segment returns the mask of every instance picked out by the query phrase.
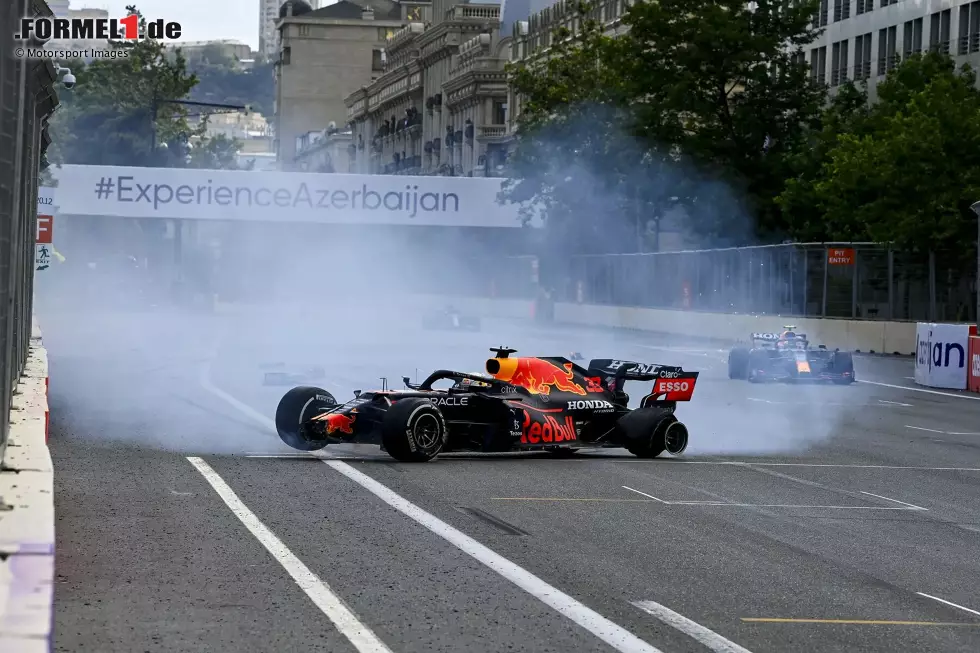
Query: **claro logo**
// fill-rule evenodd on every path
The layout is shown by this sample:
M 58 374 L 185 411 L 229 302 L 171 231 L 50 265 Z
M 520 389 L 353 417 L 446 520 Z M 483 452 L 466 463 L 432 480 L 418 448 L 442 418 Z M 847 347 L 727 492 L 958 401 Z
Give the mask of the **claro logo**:
M 929 367 L 930 371 L 934 367 L 951 367 L 951 353 L 956 352 L 958 355 L 955 367 L 961 368 L 965 367 L 966 354 L 963 346 L 958 343 L 947 343 L 933 340 L 933 333 L 930 329 L 927 340 L 919 339 L 918 346 L 917 365 Z

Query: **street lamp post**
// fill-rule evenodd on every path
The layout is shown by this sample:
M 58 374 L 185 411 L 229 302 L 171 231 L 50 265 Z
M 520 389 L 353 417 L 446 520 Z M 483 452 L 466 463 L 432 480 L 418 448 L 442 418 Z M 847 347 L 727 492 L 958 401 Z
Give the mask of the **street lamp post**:
M 978 220 L 977 235 L 977 264 L 975 284 L 976 284 L 976 309 L 975 320 L 980 324 L 980 200 L 971 205 L 971 208 L 977 216 Z

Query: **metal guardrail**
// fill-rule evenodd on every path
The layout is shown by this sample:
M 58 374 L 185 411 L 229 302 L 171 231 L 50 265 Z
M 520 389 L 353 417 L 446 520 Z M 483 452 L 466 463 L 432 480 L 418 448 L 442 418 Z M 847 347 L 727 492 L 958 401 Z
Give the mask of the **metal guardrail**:
M 807 243 L 706 250 L 573 257 L 572 274 L 555 289 L 559 301 L 748 314 L 881 320 L 971 321 L 976 319 L 974 273 L 970 263 L 956 263 L 958 258 L 935 253 L 916 255 L 873 243 Z
M 58 103 L 54 89 L 55 71 L 50 62 L 15 59 L 14 25 L 18 25 L 22 16 L 51 14 L 45 3 L 31 0 L 0 0 L 0 91 L 0 461 L 6 448 L 11 400 L 27 359 L 32 327 L 34 262 L 35 256 L 37 189 L 40 164 L 48 139 L 44 124 Z

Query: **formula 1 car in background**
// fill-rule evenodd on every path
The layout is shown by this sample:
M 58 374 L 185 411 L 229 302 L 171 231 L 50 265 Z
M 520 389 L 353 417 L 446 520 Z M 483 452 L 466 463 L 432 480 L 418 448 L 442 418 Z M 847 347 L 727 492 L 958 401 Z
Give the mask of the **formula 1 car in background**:
M 728 360 L 729 379 L 746 379 L 751 382 L 808 380 L 833 382 L 839 384 L 851 384 L 855 379 L 852 355 L 848 352 L 831 351 L 822 345 L 812 349 L 805 334 L 796 333 L 793 326 L 785 326 L 783 333 L 752 333 L 752 346 L 737 345 L 730 352 Z
M 423 328 L 429 330 L 450 330 L 481 331 L 481 323 L 479 317 L 465 314 L 450 305 L 427 314 L 423 318 Z
M 407 390 L 355 391 L 355 398 L 341 405 L 328 391 L 303 385 L 289 390 L 280 401 L 275 420 L 280 438 L 292 448 L 311 452 L 331 444 L 356 442 L 378 444 L 393 458 L 407 462 L 422 462 L 448 451 L 498 452 L 520 450 L 549 450 L 560 454 L 586 448 L 624 447 L 638 457 L 653 458 L 665 451 L 677 456 L 687 448 L 688 430 L 675 416 L 676 403 L 691 400 L 699 372 L 685 371 L 681 368 L 608 359 L 591 360 L 586 369 L 562 357 L 509 357 L 515 350 L 504 347 L 491 349 L 496 355 L 485 362 L 486 374 L 436 370 L 418 385 L 403 377 Z M 653 382 L 637 409 L 628 408 L 629 396 L 623 388 L 627 381 Z M 453 382 L 450 388 L 434 389 L 433 384 L 446 380 Z

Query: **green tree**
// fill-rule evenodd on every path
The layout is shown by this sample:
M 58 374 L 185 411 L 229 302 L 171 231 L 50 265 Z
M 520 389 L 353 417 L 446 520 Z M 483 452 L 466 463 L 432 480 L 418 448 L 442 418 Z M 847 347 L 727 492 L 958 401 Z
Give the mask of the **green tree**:
M 622 20 L 630 31 L 615 43 L 628 85 L 627 93 L 634 102 L 639 132 L 646 140 L 668 146 L 693 167 L 691 173 L 706 184 L 686 207 L 699 234 L 739 240 L 747 237 L 746 228 L 764 235 L 785 233 L 786 227 L 772 199 L 781 191 L 789 161 L 804 145 L 801 132 L 818 120 L 826 89 L 809 81 L 808 68 L 802 62 L 803 48 L 818 35 L 812 24 L 818 1 L 759 0 L 751 4 L 740 0 L 711 0 L 692 4 L 689 0 L 663 0 L 634 4 Z M 723 208 L 717 201 L 727 195 L 729 202 Z M 747 223 L 734 218 L 738 213 L 749 219 Z M 718 188 L 726 189 L 719 199 Z
M 844 239 L 866 239 L 891 242 L 903 250 L 923 252 L 931 250 L 972 257 L 978 220 L 968 206 L 980 198 L 980 94 L 975 85 L 976 74 L 966 65 L 958 71 L 949 55 L 930 53 L 904 60 L 878 87 L 879 101 L 867 110 L 867 116 L 836 135 L 836 142 L 824 155 L 817 174 L 807 182 L 789 186 L 781 201 L 787 206 L 800 201 L 801 189 L 825 219 L 827 236 Z
M 693 4 L 687 0 L 634 3 L 622 18 L 630 31 L 617 39 L 603 35 L 595 7 L 582 5 L 575 35 L 562 27 L 551 37 L 550 48 L 542 57 L 510 67 L 514 88 L 521 97 L 516 149 L 509 174 L 517 179 L 505 187 L 501 200 L 524 201 L 536 196 L 550 219 L 592 234 L 614 232 L 625 216 L 630 225 L 659 219 L 676 204 L 686 208 L 692 231 L 718 241 L 745 240 L 759 232 L 781 234 L 788 229 L 774 200 L 782 189 L 789 163 L 805 142 L 803 127 L 817 122 L 826 90 L 810 81 L 801 61 L 802 47 L 816 37 L 811 22 L 817 6 L 816 0 L 797 3 L 763 0 L 749 9 L 743 0 L 713 0 Z M 605 211 L 587 201 L 589 196 L 599 200 Z
M 96 60 L 87 65 L 81 62 L 69 62 L 77 81 L 74 89 L 60 94 L 62 105 L 51 121 L 53 146 L 49 160 L 55 164 L 79 164 L 182 167 L 207 158 L 201 152 L 214 152 L 210 160 L 227 161 L 229 157 L 220 154 L 229 147 L 225 142 L 210 146 L 204 136 L 206 121 L 193 125 L 188 121 L 188 110 L 178 102 L 185 99 L 199 81 L 187 68 L 186 62 L 179 52 L 172 56 L 160 42 L 148 39 L 113 44 L 120 57 Z M 146 24 L 135 6 L 128 6 L 129 12 L 140 16 L 141 26 Z
M 229 138 L 221 133 L 209 138 L 196 141 L 192 146 L 189 153 L 188 167 L 206 169 L 233 169 L 238 168 L 237 157 L 241 144 L 237 139 Z
M 522 216 L 526 221 L 543 211 L 553 237 L 581 252 L 609 251 L 616 248 L 621 240 L 614 231 L 623 224 L 595 219 L 600 215 L 615 214 L 620 207 L 608 205 L 610 198 L 615 198 L 627 173 L 635 171 L 643 153 L 639 148 L 625 146 L 628 134 L 623 127 L 629 119 L 624 100 L 616 96 L 615 71 L 605 61 L 611 39 L 603 35 L 601 26 L 590 14 L 591 8 L 583 3 L 579 8 L 582 18 L 574 33 L 566 26 L 555 31 L 547 57 L 509 67 L 514 88 L 520 96 L 521 109 L 516 126 L 518 145 L 508 164 L 508 178 L 500 197 L 501 201 L 523 203 Z

